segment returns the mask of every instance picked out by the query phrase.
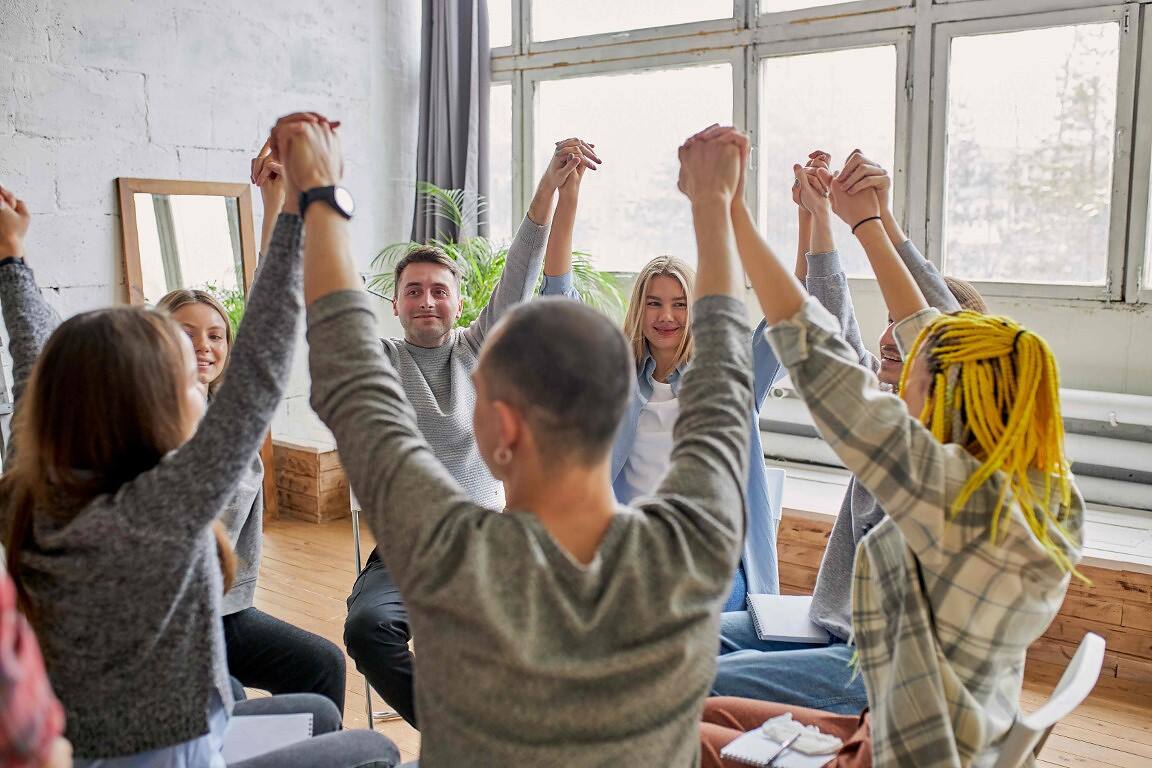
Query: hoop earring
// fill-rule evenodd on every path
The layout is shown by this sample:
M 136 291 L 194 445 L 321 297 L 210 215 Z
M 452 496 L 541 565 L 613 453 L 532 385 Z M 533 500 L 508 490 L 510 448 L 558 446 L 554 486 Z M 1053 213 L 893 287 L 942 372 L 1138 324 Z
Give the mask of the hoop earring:
M 503 446 L 496 449 L 493 456 L 495 462 L 501 466 L 506 466 L 512 461 L 512 451 L 508 448 Z

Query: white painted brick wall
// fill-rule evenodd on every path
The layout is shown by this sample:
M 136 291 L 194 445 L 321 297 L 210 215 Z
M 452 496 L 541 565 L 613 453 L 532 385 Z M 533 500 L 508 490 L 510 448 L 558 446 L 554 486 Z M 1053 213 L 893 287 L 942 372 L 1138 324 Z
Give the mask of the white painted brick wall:
M 246 181 L 250 160 L 278 115 L 304 108 L 327 112 L 344 121 L 341 133 L 346 159 L 346 184 L 358 200 L 359 212 L 353 224 L 352 244 L 362 269 L 382 246 L 407 236 L 411 218 L 418 101 L 420 2 L 409 0 L 6 0 L 0 31 L 0 182 L 22 195 L 35 215 L 28 239 L 29 258 L 50 301 L 65 316 L 123 300 L 119 211 L 114 181 L 117 176 L 223 181 Z M 331 439 L 306 403 L 309 384 L 302 340 L 287 393 L 273 426 L 275 434 L 315 440 Z M 396 332 L 387 304 L 382 304 L 382 331 Z M 259 194 L 254 190 L 257 232 L 261 216 Z

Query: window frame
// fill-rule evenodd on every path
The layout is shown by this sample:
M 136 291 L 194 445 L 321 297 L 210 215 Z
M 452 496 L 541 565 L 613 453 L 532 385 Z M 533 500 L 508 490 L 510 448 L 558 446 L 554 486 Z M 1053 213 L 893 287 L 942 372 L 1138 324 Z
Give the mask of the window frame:
M 939 267 L 942 255 L 944 179 L 931 171 L 944 161 L 950 39 L 964 35 L 1019 31 L 1071 24 L 1116 21 L 1120 26 L 1120 50 L 1106 281 L 1104 286 L 978 281 L 979 289 L 988 296 L 1058 302 L 1075 300 L 1088 306 L 1113 302 L 1152 302 L 1152 270 L 1143 268 L 1149 255 L 1145 237 L 1152 228 L 1152 31 L 1145 28 L 1150 0 L 1112 0 L 1085 7 L 1085 0 L 857 0 L 816 8 L 761 13 L 761 0 L 733 0 L 733 17 L 539 42 L 531 39 L 532 0 L 512 0 L 512 45 L 491 50 L 491 80 L 513 82 L 513 214 L 526 210 L 534 188 L 535 85 L 544 80 L 728 61 L 733 67 L 733 124 L 751 133 L 754 147 L 758 145 L 761 60 L 770 57 L 895 44 L 898 76 L 904 76 L 905 98 L 897 98 L 893 207 L 909 235 Z M 758 168 L 752 162 L 746 200 L 760 219 Z M 851 277 L 853 287 L 872 281 Z
M 1115 301 L 1123 299 L 1130 163 L 1130 141 L 1134 103 L 1134 79 L 1138 51 L 1130 20 L 1126 32 L 1125 19 L 1130 11 L 1124 4 L 1067 11 L 949 22 L 934 25 L 934 72 L 950 72 L 951 43 L 954 38 L 1027 31 L 1094 23 L 1117 23 L 1119 35 L 1119 55 L 1113 137 L 1113 169 L 1111 186 L 1109 234 L 1103 286 L 1005 281 L 973 281 L 984 295 L 991 297 L 1041 297 L 1046 298 Z M 947 114 L 950 77 L 937 77 L 932 80 L 931 109 L 931 169 L 941 169 L 930 189 L 926 245 L 938 266 L 943 263 L 946 183 L 943 173 L 947 155 Z

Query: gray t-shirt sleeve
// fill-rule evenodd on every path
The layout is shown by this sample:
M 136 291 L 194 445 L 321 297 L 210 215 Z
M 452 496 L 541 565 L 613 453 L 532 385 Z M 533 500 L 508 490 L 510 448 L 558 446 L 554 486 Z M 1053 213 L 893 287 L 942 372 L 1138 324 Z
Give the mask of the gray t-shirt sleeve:
M 0 302 L 2 306 L 4 322 L 10 336 L 10 352 L 13 363 L 13 401 L 18 402 L 21 398 L 34 365 L 48 339 L 61 322 L 55 310 L 48 305 L 36 284 L 32 269 L 22 261 L 9 263 L 0 269 Z
M 925 258 L 911 240 L 907 240 L 896 249 L 898 253 L 913 277 L 929 305 L 943 313 L 950 313 L 960 310 L 961 306 L 949 289 L 946 283 L 935 266 Z
M 481 511 L 433 454 L 418 427 L 416 413 L 406 398 L 402 383 L 375 333 L 375 317 L 367 295 L 361 291 L 343 291 L 324 296 L 308 307 L 307 315 L 312 407 L 336 438 L 344 467 L 389 567 L 406 590 L 412 583 L 412 572 L 427 550 L 439 525 L 454 511 Z
M 525 216 L 509 248 L 503 274 L 488 303 L 477 318 L 463 333 L 473 350 L 478 350 L 486 335 L 508 310 L 520 303 L 531 299 L 542 270 L 545 247 L 550 226 L 537 224 Z
M 839 253 L 835 251 L 807 254 L 808 273 L 806 279 L 806 290 L 829 312 L 839 321 L 844 338 L 855 352 L 861 364 L 875 371 L 879 370 L 879 361 L 868 350 L 862 338 L 846 276 Z
M 744 532 L 745 486 L 749 462 L 749 437 L 753 399 L 753 374 L 746 306 L 739 300 L 726 296 L 709 296 L 698 299 L 693 306 L 692 328 L 697 352 L 679 388 L 680 413 L 674 428 L 670 467 L 654 495 L 674 505 L 677 518 L 717 545 L 715 553 L 733 557 Z

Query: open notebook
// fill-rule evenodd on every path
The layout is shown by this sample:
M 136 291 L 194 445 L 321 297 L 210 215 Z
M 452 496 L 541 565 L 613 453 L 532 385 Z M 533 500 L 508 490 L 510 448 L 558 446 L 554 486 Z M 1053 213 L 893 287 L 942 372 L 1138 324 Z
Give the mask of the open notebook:
M 228 766 L 311 738 L 313 729 L 313 715 L 309 713 L 241 716 L 231 718 L 225 734 L 222 753 Z
M 732 761 L 754 766 L 768 766 L 780 747 L 781 743 L 767 737 L 760 728 L 745 733 L 722 749 L 721 757 Z M 836 754 L 807 755 L 791 750 L 787 750 L 770 764 L 777 768 L 819 768 L 834 758 Z
M 812 600 L 812 596 L 799 596 L 756 594 L 749 594 L 748 605 L 758 636 L 761 640 L 819 644 L 827 644 L 830 639 L 829 634 L 811 621 L 809 615 Z

